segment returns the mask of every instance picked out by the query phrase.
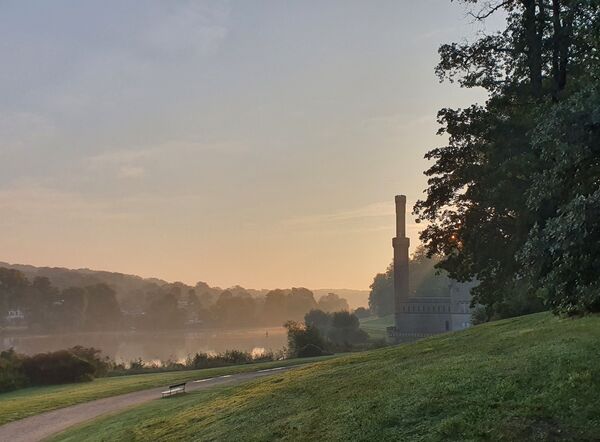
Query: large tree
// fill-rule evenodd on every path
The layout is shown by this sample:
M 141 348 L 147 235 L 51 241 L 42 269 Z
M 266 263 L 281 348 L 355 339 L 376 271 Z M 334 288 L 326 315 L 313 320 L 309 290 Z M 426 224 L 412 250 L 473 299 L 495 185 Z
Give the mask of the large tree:
M 598 0 L 515 0 L 493 1 L 464 0 L 471 6 L 474 20 L 482 20 L 499 11 L 506 13 L 506 28 L 492 35 L 482 35 L 475 42 L 445 44 L 439 49 L 441 59 L 436 71 L 440 78 L 458 82 L 463 88 L 482 87 L 490 94 L 485 105 L 474 105 L 464 109 L 442 109 L 437 116 L 441 125 L 440 133 L 448 136 L 448 144 L 430 151 L 425 157 L 435 163 L 425 172 L 429 178 L 426 198 L 416 204 L 415 211 L 419 220 L 429 223 L 420 236 L 430 254 L 444 255 L 438 266 L 448 271 L 450 277 L 463 281 L 476 279 L 481 283 L 473 290 L 474 302 L 485 305 L 490 317 L 515 314 L 515 298 L 521 301 L 521 311 L 526 312 L 536 305 L 538 291 L 531 289 L 542 284 L 540 272 L 530 271 L 523 250 L 533 232 L 542 228 L 548 220 L 556 216 L 559 203 L 535 205 L 533 192 L 543 179 L 547 165 L 541 150 L 535 147 L 534 134 L 556 107 L 595 80 L 590 73 L 597 71 L 598 59 L 597 31 L 600 18 Z M 574 186 L 575 176 L 569 181 L 559 186 Z

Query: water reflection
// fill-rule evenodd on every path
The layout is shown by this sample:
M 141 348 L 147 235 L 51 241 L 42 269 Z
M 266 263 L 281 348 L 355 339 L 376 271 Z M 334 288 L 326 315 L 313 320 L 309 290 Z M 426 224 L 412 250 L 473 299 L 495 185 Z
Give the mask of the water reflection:
M 56 335 L 39 335 L 35 336 L 1 337 L 1 349 L 5 350 L 12 347 L 20 353 L 31 354 L 67 348 L 77 345 L 91 346 L 101 349 L 104 354 L 109 356 L 119 362 L 127 362 L 141 357 L 145 361 L 170 359 L 176 361 L 185 359 L 189 355 L 199 352 L 214 353 L 229 350 L 239 350 L 253 352 L 281 350 L 286 344 L 285 328 L 275 328 L 263 328 L 227 330 L 216 329 L 190 332 L 186 331 L 154 332 L 130 332 L 75 333 Z

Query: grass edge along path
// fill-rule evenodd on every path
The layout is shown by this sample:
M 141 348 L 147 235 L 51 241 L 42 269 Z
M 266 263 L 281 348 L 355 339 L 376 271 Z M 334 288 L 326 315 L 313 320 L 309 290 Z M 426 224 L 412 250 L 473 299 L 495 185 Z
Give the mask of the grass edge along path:
M 242 434 L 245 440 L 360 440 L 463 441 L 486 440 L 569 440 L 585 441 L 600 440 L 600 353 L 596 345 L 600 340 L 600 315 L 590 316 L 579 319 L 560 319 L 544 313 L 490 323 L 464 331 L 436 336 L 412 344 L 355 354 L 303 367 L 262 380 L 200 394 L 194 393 L 168 401 L 155 401 L 119 414 L 73 428 L 55 437 L 55 441 L 86 441 L 91 442 L 160 440 L 165 441 L 210 440 L 237 441 Z
M 32 387 L 0 394 L 0 426 L 23 418 L 69 406 L 104 398 L 177 383 L 231 374 L 250 372 L 270 368 L 291 366 L 324 360 L 336 357 L 336 355 L 312 358 L 291 359 L 285 360 L 214 368 L 119 376 L 98 378 L 88 382 L 48 386 Z

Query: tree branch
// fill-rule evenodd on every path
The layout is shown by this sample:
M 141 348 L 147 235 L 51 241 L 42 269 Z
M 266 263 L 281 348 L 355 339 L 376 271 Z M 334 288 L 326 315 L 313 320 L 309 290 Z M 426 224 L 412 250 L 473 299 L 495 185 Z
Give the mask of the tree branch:
M 495 6 L 490 8 L 487 12 L 483 13 L 483 9 L 477 14 L 470 12 L 468 14 L 475 19 L 480 21 L 485 19 L 487 18 L 499 10 L 511 4 L 514 0 L 505 0 L 499 4 Z

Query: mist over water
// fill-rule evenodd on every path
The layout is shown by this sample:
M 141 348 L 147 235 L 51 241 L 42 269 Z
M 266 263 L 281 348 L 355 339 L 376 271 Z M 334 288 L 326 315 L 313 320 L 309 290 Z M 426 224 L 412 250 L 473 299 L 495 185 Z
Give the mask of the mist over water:
M 101 349 L 103 354 L 119 362 L 127 362 L 140 358 L 147 362 L 168 360 L 179 361 L 198 352 L 211 353 L 223 352 L 227 350 L 239 350 L 257 353 L 270 350 L 279 350 L 286 345 L 286 330 L 281 327 L 264 327 L 245 329 L 211 329 L 199 331 L 171 331 L 151 332 L 147 331 L 70 333 L 53 335 L 13 336 L 0 338 L 0 346 L 2 350 L 13 348 L 19 353 L 33 354 L 63 349 L 79 345 Z

